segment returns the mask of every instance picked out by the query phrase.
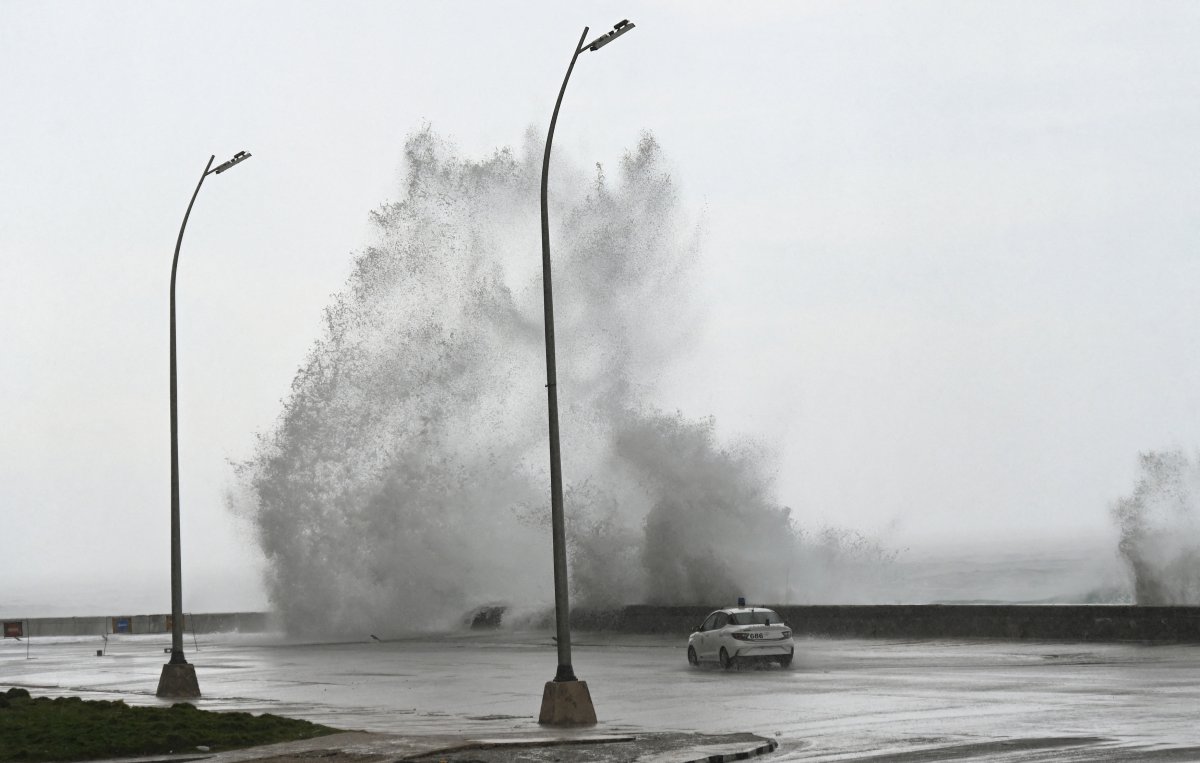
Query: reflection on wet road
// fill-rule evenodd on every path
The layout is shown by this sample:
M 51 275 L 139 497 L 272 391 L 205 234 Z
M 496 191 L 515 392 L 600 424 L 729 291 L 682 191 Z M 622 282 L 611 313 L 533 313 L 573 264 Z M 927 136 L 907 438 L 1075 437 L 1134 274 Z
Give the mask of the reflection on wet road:
M 684 638 L 576 635 L 575 672 L 588 681 L 603 731 L 752 732 L 781 742 L 770 760 L 842 760 L 921 761 L 981 759 L 1011 761 L 1200 760 L 1200 732 L 1194 710 L 1200 706 L 1200 647 L 1103 644 L 833 640 L 799 640 L 793 667 L 726 671 L 687 665 Z M 499 631 L 379 642 L 292 645 L 273 635 L 222 635 L 203 638 L 186 655 L 196 665 L 202 691 L 201 707 L 292 715 L 343 728 L 408 734 L 485 733 L 534 730 L 543 683 L 554 676 L 555 650 L 548 635 Z M 0 687 L 23 686 L 40 695 L 78 694 L 90 698 L 120 698 L 131 704 L 158 704 L 154 694 L 169 636 L 111 636 L 105 657 L 96 657 L 97 638 L 34 641 L 26 660 L 26 645 L 7 639 L 0 647 Z

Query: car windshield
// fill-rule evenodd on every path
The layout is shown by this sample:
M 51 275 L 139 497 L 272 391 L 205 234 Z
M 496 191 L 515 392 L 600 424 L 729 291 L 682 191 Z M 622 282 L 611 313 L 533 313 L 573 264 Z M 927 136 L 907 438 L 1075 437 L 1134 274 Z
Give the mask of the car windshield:
M 734 625 L 755 625 L 782 624 L 782 619 L 778 614 L 773 611 L 767 610 L 756 610 L 758 611 L 730 613 L 730 623 Z

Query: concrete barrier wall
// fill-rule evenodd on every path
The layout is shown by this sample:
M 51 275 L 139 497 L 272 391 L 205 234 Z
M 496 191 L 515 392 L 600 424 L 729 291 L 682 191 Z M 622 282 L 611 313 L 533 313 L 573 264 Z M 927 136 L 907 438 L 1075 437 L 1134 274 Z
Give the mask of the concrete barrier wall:
M 58 617 L 56 618 L 34 618 L 25 621 L 25 636 L 30 637 L 61 636 L 98 636 L 109 633 L 108 617 Z
M 772 607 L 798 635 L 867 638 L 982 638 L 1090 641 L 1146 641 L 1200 643 L 1200 608 L 1101 605 L 813 605 Z M 639 605 L 610 610 L 574 609 L 571 620 L 573 629 L 634 633 L 687 635 L 713 610 L 706 607 L 672 607 Z
M 1200 643 L 1200 608 L 1099 605 L 813 605 L 773 607 L 797 635 L 858 638 L 973 638 L 1096 641 L 1136 641 Z M 707 607 L 636 605 L 612 609 L 574 608 L 571 616 L 572 630 L 686 636 L 713 610 Z M 130 634 L 167 633 L 167 615 L 137 615 L 131 616 L 36 618 L 23 621 L 26 634 L 35 638 L 53 636 L 98 636 L 114 633 L 114 617 L 129 617 Z M 186 633 L 244 632 L 264 632 L 276 627 L 269 612 L 203 613 L 185 615 Z M 474 627 L 512 626 L 522 628 L 553 629 L 553 611 L 518 624 L 504 621 L 502 607 L 487 607 L 486 618 L 475 612 L 469 620 Z
M 163 614 L 151 615 L 125 615 L 41 618 L 2 618 L 22 622 L 25 634 L 32 637 L 95 636 L 109 635 L 118 633 L 139 634 L 169 634 L 167 624 L 170 616 Z M 207 613 L 185 614 L 184 632 L 199 634 L 221 632 L 262 632 L 272 629 L 270 614 L 262 612 L 242 613 Z M 121 619 L 127 622 L 127 631 L 119 629 Z

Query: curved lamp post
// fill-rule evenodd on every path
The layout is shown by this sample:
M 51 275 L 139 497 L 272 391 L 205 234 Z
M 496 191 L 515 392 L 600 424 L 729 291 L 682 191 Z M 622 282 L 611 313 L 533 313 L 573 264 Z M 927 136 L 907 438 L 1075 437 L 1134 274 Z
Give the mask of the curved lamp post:
M 571 660 L 567 567 L 560 450 L 553 317 L 550 245 L 547 196 L 549 164 L 554 131 L 559 111 L 572 70 L 580 54 L 586 50 L 596 51 L 636 26 L 626 19 L 613 26 L 613 30 L 589 43 L 583 43 L 589 29 L 585 27 L 573 54 L 554 108 L 545 145 L 541 182 L 541 230 L 546 352 L 552 511 L 552 533 L 558 667 L 556 677 L 545 686 L 539 721 L 544 724 L 595 724 L 596 716 L 586 683 L 575 678 Z
M 194 667 L 185 660 L 183 648 L 184 617 L 182 612 L 179 468 L 176 341 L 176 276 L 181 243 L 189 216 L 204 179 L 211 174 L 219 174 L 250 157 L 249 153 L 242 151 L 214 169 L 211 168 L 216 156 L 211 156 L 191 198 L 179 231 L 171 270 L 169 340 L 170 370 L 171 490 L 171 568 L 172 600 L 172 645 L 170 661 L 163 668 L 156 694 L 160 697 L 199 697 L 200 693 Z

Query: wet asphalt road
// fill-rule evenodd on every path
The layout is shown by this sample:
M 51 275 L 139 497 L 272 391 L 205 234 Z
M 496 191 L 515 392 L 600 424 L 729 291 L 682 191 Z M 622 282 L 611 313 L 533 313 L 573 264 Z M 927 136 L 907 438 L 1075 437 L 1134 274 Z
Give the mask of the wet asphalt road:
M 687 666 L 684 639 L 576 634 L 574 656 L 576 673 L 589 684 L 603 733 L 647 731 L 751 732 L 778 740 L 781 747 L 768 760 L 1200 760 L 1200 646 L 986 642 L 913 642 L 800 639 L 792 668 L 725 670 Z M 488 734 L 538 731 L 536 715 L 544 682 L 552 677 L 557 659 L 548 635 L 498 631 L 378 642 L 291 645 L 274 635 L 216 635 L 185 644 L 205 696 L 195 704 L 207 709 L 264 712 L 300 717 L 337 727 L 404 734 Z M 169 636 L 111 636 L 105 657 L 96 657 L 100 639 L 34 640 L 26 660 L 26 644 L 8 640 L 0 643 L 0 688 L 23 685 L 37 695 L 73 694 L 151 705 Z

